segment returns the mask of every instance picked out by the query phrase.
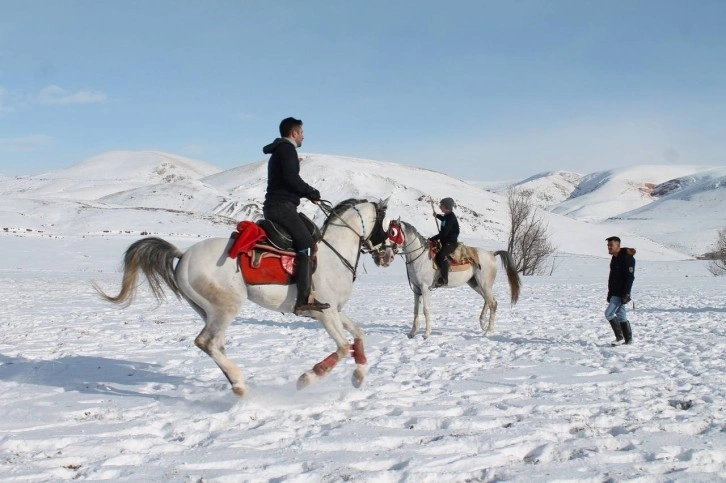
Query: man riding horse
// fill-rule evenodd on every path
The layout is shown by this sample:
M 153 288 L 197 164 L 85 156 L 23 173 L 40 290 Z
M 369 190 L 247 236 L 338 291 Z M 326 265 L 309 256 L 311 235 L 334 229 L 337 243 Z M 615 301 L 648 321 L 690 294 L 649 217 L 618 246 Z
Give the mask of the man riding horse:
M 296 253 L 297 273 L 296 277 L 297 297 L 294 312 L 298 316 L 307 311 L 321 311 L 330 307 L 329 303 L 323 303 L 316 300 L 309 300 L 312 282 L 312 255 L 311 250 L 315 245 L 314 239 L 297 212 L 301 197 L 317 203 L 321 200 L 320 192 L 305 182 L 300 176 L 300 164 L 296 148 L 301 147 L 304 136 L 303 121 L 290 117 L 281 121 L 279 128 L 281 137 L 263 148 L 263 153 L 271 154 L 268 164 L 268 181 L 263 210 L 265 219 L 279 224 L 289 232 Z

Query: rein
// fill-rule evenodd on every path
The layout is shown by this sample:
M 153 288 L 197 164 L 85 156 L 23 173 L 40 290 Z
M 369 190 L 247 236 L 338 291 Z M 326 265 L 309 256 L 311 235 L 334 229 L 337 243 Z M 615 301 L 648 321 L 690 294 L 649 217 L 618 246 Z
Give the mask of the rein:
M 353 275 L 353 282 L 357 277 L 357 267 L 362 253 L 369 253 L 373 251 L 373 247 L 370 241 L 373 231 L 365 237 L 366 228 L 364 220 L 360 212 L 354 204 L 350 206 L 358 215 L 361 222 L 362 230 L 362 234 L 358 233 L 355 228 L 345 221 L 333 208 L 331 203 L 326 200 L 322 200 L 318 205 L 328 218 L 336 217 L 342 224 L 336 224 L 332 222 L 325 224 L 322 234 L 321 241 L 332 250 L 335 255 L 340 259 L 344 266 L 350 270 Z M 340 227 L 345 226 L 359 237 L 359 243 L 355 265 L 351 264 L 338 250 L 325 239 L 325 233 L 327 230 L 328 226 L 336 226 Z M 385 214 L 385 210 L 379 210 L 378 205 L 374 203 L 376 210 L 376 220 L 374 224 L 382 221 Z M 366 242 L 370 245 L 364 248 L 363 246 Z

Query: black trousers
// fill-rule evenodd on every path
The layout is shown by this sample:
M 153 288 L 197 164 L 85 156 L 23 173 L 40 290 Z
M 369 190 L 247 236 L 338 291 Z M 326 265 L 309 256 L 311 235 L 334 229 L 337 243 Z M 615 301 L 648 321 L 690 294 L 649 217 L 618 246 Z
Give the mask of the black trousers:
M 263 205 L 263 216 L 268 220 L 282 225 L 289 233 L 293 241 L 293 245 L 296 251 L 300 252 L 311 248 L 315 245 L 315 241 L 304 223 L 300 218 L 297 211 L 297 207 L 292 202 L 275 202 Z
M 443 245 L 441 249 L 436 255 L 435 259 L 440 269 L 441 269 L 443 265 L 446 265 L 446 268 L 448 268 L 449 264 L 448 260 L 446 259 L 449 255 L 453 253 L 457 247 L 458 243 L 456 242 L 448 242 Z

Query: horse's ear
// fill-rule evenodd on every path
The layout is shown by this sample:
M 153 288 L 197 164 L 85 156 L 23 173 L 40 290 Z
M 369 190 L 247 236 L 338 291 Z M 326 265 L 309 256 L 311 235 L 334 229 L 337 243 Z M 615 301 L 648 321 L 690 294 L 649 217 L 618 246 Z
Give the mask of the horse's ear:
M 400 225 L 401 220 L 401 216 L 399 216 L 397 220 L 397 221 Z
M 379 207 L 382 209 L 387 208 L 388 203 L 390 199 L 390 196 L 384 199 L 379 203 Z

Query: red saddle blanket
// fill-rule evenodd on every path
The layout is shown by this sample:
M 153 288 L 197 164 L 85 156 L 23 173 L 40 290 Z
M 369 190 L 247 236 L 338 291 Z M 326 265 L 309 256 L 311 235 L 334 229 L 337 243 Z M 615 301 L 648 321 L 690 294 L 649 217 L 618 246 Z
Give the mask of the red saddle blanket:
M 256 223 L 249 221 L 238 222 L 237 231 L 230 236 L 235 240 L 228 252 L 229 257 L 238 259 L 238 263 L 245 282 L 250 285 L 281 284 L 286 285 L 292 283 L 296 271 L 295 262 L 295 253 L 282 251 L 268 245 L 260 244 L 267 238 L 263 229 Z

